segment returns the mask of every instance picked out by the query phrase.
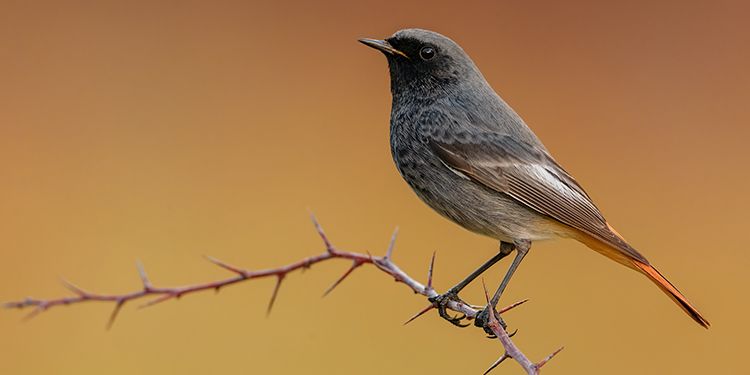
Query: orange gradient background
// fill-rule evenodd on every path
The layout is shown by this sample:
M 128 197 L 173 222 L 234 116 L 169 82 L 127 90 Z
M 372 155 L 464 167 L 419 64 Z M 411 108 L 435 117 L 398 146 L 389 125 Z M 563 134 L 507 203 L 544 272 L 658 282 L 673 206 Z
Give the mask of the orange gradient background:
M 213 280 L 228 275 L 200 258 L 205 254 L 253 269 L 280 265 L 324 250 L 306 215 L 314 210 L 336 245 L 356 251 L 384 252 L 393 227 L 401 227 L 394 260 L 409 273 L 424 281 L 430 255 L 437 250 L 436 287 L 445 290 L 496 251 L 496 242 L 468 232 L 439 217 L 417 199 L 397 174 L 388 150 L 389 88 L 385 58 L 355 42 L 359 37 L 386 37 L 399 28 L 419 26 L 450 35 L 470 53 L 489 81 L 526 120 L 562 164 L 585 186 L 613 225 L 669 277 L 714 324 L 708 332 L 695 324 L 645 278 L 571 241 L 537 243 L 512 282 L 504 303 L 530 297 L 531 302 L 506 316 L 521 349 L 537 361 L 563 344 L 566 349 L 544 369 L 548 374 L 739 373 L 746 369 L 749 253 L 747 244 L 750 180 L 750 47 L 747 2 L 629 2 L 617 5 L 591 1 L 555 2 L 314 2 L 287 3 L 162 1 L 158 2 L 1 1 L 0 14 L 0 300 L 67 295 L 57 278 L 65 277 L 89 290 L 123 293 L 140 287 L 133 262 L 142 260 L 155 283 L 164 286 Z M 0 374 L 194 374 L 263 373 L 400 374 L 481 373 L 502 351 L 476 329 L 458 330 L 431 314 L 405 327 L 401 323 L 427 303 L 374 269 L 362 268 L 324 300 L 320 293 L 349 266 L 341 260 L 288 276 L 270 318 L 264 314 L 274 281 L 259 280 L 141 310 L 128 304 L 112 330 L 103 329 L 112 305 L 94 303 L 55 309 L 23 324 L 19 311 L 0 311 Z M 508 262 L 484 275 L 489 285 L 496 286 Z M 479 304 L 483 299 L 480 285 L 472 285 L 463 297 Z M 521 373 L 516 364 L 507 362 L 496 373 Z

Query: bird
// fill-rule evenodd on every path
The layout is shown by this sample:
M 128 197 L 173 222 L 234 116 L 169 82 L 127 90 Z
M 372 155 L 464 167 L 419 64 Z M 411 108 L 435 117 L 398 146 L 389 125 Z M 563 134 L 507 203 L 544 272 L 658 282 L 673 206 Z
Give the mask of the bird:
M 411 28 L 398 31 L 386 39 L 359 39 L 360 43 L 384 53 L 389 68 L 392 103 L 390 118 L 390 145 L 392 158 L 401 176 L 421 200 L 438 213 L 467 230 L 499 240 L 498 252 L 455 286 L 429 300 L 437 306 L 440 316 L 455 325 L 464 327 L 465 315 L 452 316 L 445 310 L 449 300 L 460 301 L 458 293 L 491 266 L 515 251 L 515 257 L 487 307 L 474 317 L 474 325 L 487 328 L 489 309 L 493 311 L 514 273 L 531 248 L 532 242 L 561 238 L 574 239 L 612 260 L 646 276 L 702 327 L 707 328 L 711 325 L 686 297 L 612 227 L 580 184 L 556 160 L 519 115 L 495 92 L 467 53 L 450 38 L 429 30 Z

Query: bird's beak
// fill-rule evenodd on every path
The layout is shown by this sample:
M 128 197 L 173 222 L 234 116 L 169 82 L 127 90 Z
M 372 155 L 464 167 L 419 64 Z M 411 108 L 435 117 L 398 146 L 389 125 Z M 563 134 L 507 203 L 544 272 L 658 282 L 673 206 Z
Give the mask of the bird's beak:
M 381 51 L 382 52 L 392 55 L 398 55 L 410 59 L 407 55 L 400 51 L 394 48 L 391 44 L 384 40 L 371 39 L 367 38 L 363 38 L 358 41 L 365 45 Z

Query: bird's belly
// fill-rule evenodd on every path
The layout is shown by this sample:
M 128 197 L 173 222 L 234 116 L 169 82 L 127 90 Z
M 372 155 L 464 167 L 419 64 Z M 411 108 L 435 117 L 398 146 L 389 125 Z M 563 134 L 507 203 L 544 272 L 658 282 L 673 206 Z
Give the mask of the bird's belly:
M 447 168 L 437 158 L 431 160 L 395 160 L 402 176 L 419 197 L 428 205 L 443 216 L 471 231 L 503 241 L 510 242 L 517 240 L 541 240 L 565 236 L 565 229 L 563 225 L 522 205 L 508 196 L 485 187 Z

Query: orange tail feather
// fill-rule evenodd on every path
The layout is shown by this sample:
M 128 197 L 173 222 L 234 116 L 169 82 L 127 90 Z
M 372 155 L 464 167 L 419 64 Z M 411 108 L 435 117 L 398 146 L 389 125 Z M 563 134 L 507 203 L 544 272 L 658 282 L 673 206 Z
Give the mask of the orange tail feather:
M 705 328 L 709 328 L 710 324 L 700 313 L 696 308 L 692 306 L 685 296 L 672 284 L 657 270 L 652 266 L 633 259 L 633 264 L 662 290 L 666 294 L 682 308 L 692 319 Z
M 623 239 L 619 246 L 628 246 L 629 252 L 618 249 L 618 246 L 606 243 L 589 235 L 581 233 L 577 239 L 592 249 L 609 258 L 621 264 L 638 271 L 644 274 L 653 282 L 679 306 L 694 320 L 704 328 L 708 328 L 710 324 L 676 287 L 672 284 L 658 271 L 652 266 L 638 252 L 631 248 Z M 622 237 L 610 227 L 612 231 L 618 238 L 622 239 Z M 639 260 L 630 255 L 634 253 L 642 259 Z

